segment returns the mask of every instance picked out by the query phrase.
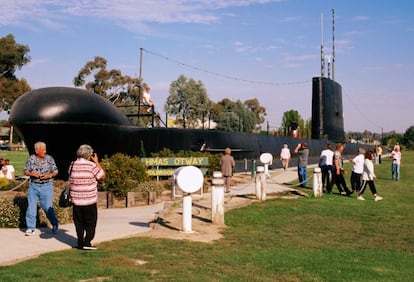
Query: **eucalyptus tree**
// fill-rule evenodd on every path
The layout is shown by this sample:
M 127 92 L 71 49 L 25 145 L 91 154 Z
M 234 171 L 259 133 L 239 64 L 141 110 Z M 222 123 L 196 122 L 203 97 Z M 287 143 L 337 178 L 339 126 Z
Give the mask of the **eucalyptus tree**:
M 304 121 L 297 110 L 294 110 L 292 109 L 283 113 L 282 122 L 281 124 L 283 129 L 284 129 L 284 135 L 288 135 L 288 132 L 289 128 L 294 121 L 296 121 L 301 129 L 305 128 L 304 127 Z
M 0 39 L 0 86 L 1 108 L 6 109 L 11 106 L 16 99 L 21 95 L 31 90 L 31 89 L 26 79 L 18 79 L 16 76 L 16 71 L 21 69 L 24 66 L 30 63 L 31 59 L 30 54 L 29 56 L 30 49 L 27 45 L 23 45 L 16 42 L 13 35 L 10 34 Z
M 212 102 L 208 97 L 206 89 L 201 81 L 196 81 L 192 78 L 188 78 L 183 75 L 180 75 L 177 80 L 173 81 L 170 85 L 169 94 L 170 94 L 164 106 L 164 109 L 167 114 L 174 115 L 182 128 L 193 128 L 200 127 L 200 122 L 204 122 L 203 118 L 208 114 L 212 106 Z
M 251 99 L 244 101 L 244 103 L 250 111 L 251 111 L 255 114 L 256 122 L 256 129 L 259 130 L 261 129 L 262 125 L 265 121 L 265 116 L 267 115 L 266 110 L 267 109 L 262 106 L 261 106 L 257 98 L 252 98 L 254 99 Z
M 256 114 L 247 107 L 246 103 L 242 103 L 239 99 L 235 102 L 234 102 L 227 98 L 225 98 L 217 103 L 214 108 L 214 115 L 213 113 L 214 120 L 217 124 L 217 129 L 232 131 L 247 132 L 253 132 L 257 123 Z
M 122 75 L 121 71 L 117 69 L 107 70 L 107 60 L 101 56 L 96 56 L 93 61 L 88 61 L 81 69 L 76 77 L 74 77 L 73 82 L 74 86 L 79 87 L 84 87 L 91 92 L 102 96 L 110 100 L 115 104 L 119 105 L 128 102 L 136 102 L 138 99 L 140 91 L 143 91 L 140 89 L 141 81 L 137 78 L 132 78 L 126 75 Z

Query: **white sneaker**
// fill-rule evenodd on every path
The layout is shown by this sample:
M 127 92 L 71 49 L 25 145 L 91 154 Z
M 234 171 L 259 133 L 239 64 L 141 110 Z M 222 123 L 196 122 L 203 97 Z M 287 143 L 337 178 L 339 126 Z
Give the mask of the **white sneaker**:
M 25 233 L 25 236 L 31 236 L 35 234 L 35 230 L 31 229 L 27 229 Z
M 357 199 L 358 200 L 364 200 L 366 199 L 362 196 L 358 196 Z
M 376 196 L 374 200 L 375 201 L 379 201 L 383 199 L 382 197 L 378 196 Z

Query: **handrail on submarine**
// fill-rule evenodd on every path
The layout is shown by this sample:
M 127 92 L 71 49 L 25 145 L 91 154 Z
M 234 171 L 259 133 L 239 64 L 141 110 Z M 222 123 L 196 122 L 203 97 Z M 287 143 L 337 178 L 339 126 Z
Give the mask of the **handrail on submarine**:
M 138 110 L 137 113 L 131 114 L 125 114 L 125 116 L 130 117 L 137 117 L 139 123 L 140 117 L 145 116 L 150 116 L 151 118 L 151 126 L 154 127 L 155 127 L 155 119 L 158 119 L 166 128 L 167 126 L 167 125 L 165 121 L 161 119 L 161 117 L 158 112 L 157 114 L 155 111 L 154 105 L 150 105 L 142 103 L 139 103 L 138 106 Z M 137 105 L 122 105 L 116 107 L 123 108 L 129 108 L 137 106 Z M 141 107 L 143 107 L 147 108 L 146 113 L 141 113 Z

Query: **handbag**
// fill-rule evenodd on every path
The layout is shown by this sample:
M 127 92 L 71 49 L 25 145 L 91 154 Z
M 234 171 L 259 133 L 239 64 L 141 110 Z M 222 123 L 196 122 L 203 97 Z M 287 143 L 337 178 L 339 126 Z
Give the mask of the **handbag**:
M 65 189 L 61 192 L 59 199 L 59 207 L 61 207 L 66 208 L 64 207 L 69 207 L 73 204 L 72 203 L 70 195 L 70 188 L 69 184 L 68 184 Z
M 59 197 L 59 207 L 61 207 L 65 208 L 66 207 L 70 207 L 72 204 L 72 202 L 70 194 L 70 176 L 72 171 L 73 163 L 73 161 L 70 168 L 70 169 L 68 182 L 65 188 L 61 193 Z

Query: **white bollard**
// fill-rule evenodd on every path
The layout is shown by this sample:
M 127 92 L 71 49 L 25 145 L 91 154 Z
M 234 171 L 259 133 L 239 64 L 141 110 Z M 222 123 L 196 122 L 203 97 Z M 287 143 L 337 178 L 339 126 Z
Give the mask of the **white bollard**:
M 213 224 L 224 224 L 224 180 L 220 171 L 213 172 L 211 199 L 212 197 L 212 203 L 211 201 L 212 207 L 211 206 L 212 215 L 212 219 L 211 219 Z
M 263 201 L 266 200 L 265 178 L 266 177 L 264 172 L 265 170 L 266 169 L 262 166 L 257 166 L 256 173 L 255 185 L 256 189 L 256 197 L 259 201 Z
M 272 154 L 268 153 L 264 153 L 260 155 L 260 160 L 264 165 L 264 171 L 265 177 L 271 177 L 270 173 L 269 172 L 269 165 L 271 165 L 273 161 L 273 157 Z
M 186 233 L 192 233 L 192 198 L 190 194 L 189 194 L 183 197 L 183 229 L 182 231 Z
M 315 197 L 321 197 L 323 193 L 323 189 L 322 176 L 321 169 L 320 167 L 316 167 L 314 168 L 313 181 L 313 192 Z
M 186 193 L 183 199 L 183 232 L 192 233 L 192 200 L 191 193 L 203 188 L 203 175 L 200 169 L 196 167 L 192 166 L 184 166 L 175 170 L 173 178 L 175 183 L 182 191 Z

